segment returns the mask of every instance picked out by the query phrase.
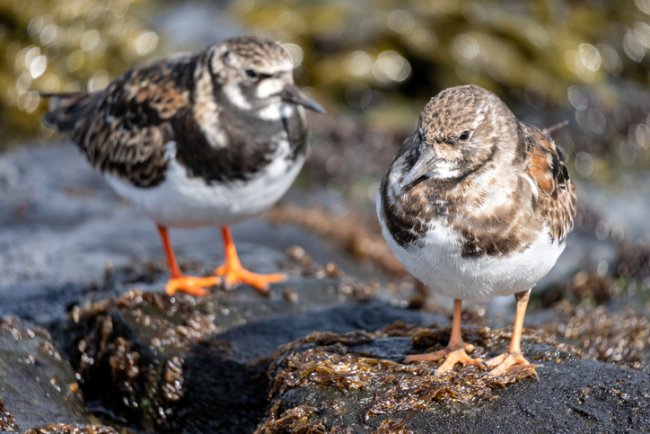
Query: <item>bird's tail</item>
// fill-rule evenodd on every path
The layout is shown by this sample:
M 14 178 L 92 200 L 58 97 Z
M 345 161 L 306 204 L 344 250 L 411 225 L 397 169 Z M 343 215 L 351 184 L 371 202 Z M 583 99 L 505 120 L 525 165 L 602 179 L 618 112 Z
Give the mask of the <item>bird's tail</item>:
M 86 106 L 89 100 L 87 93 L 49 93 L 41 92 L 41 96 L 49 99 L 49 103 L 48 112 L 43 116 L 43 121 L 46 125 L 56 129 L 61 132 L 66 132 L 72 130 L 76 122 L 83 113 Z

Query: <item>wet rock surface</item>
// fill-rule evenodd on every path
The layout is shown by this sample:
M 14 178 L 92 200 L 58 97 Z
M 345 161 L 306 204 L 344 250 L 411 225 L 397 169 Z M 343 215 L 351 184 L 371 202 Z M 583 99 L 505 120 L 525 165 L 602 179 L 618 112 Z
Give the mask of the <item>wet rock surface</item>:
M 26 147 L 0 158 L 0 288 L 0 315 L 12 314 L 44 324 L 64 316 L 69 306 L 122 294 L 132 288 L 160 291 L 168 275 L 163 251 L 153 222 L 113 193 L 100 175 L 95 172 L 72 144 L 46 147 Z M 276 271 L 288 248 L 298 245 L 307 251 L 314 262 L 321 264 L 334 263 L 346 273 L 356 274 L 357 268 L 345 254 L 323 242 L 315 235 L 292 225 L 272 224 L 259 219 L 247 221 L 233 227 L 233 235 L 243 264 L 259 272 Z M 218 229 L 205 228 L 194 230 L 170 230 L 171 241 L 183 269 L 194 273 L 208 273 L 223 261 L 221 238 Z
M 22 431 L 56 422 L 67 424 L 71 423 L 82 424 L 91 423 L 94 419 L 88 414 L 73 371 L 68 362 L 55 347 L 48 332 L 42 328 L 30 325 L 16 318 L 6 317 L 0 319 L 0 431 Z M 33 432 L 60 432 L 51 430 Z
M 523 348 L 530 361 L 536 363 L 539 380 L 526 368 L 512 370 L 503 377 L 492 377 L 474 367 L 465 367 L 453 372 L 439 375 L 431 364 L 422 363 L 407 365 L 400 363 L 404 355 L 424 346 L 439 349 L 446 344 L 449 334 L 437 329 L 408 329 L 393 327 L 378 333 L 334 334 L 315 334 L 287 346 L 277 355 L 269 371 L 271 382 L 271 402 L 265 421 L 258 426 L 256 433 L 313 432 L 402 432 L 433 433 L 468 432 L 639 432 L 650 426 L 650 376 L 637 370 L 621 368 L 596 361 L 578 359 L 579 350 L 559 343 L 549 335 L 536 334 L 523 340 Z M 475 353 L 482 356 L 504 348 L 508 341 L 503 330 L 469 329 L 470 341 L 477 344 Z

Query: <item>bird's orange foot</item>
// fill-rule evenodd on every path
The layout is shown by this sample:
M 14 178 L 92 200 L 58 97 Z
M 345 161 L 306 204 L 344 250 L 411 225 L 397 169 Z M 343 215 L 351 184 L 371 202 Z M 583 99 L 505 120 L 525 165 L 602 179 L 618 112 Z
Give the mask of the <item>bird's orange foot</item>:
M 473 345 L 464 343 L 463 345 L 459 347 L 455 346 L 446 348 L 442 350 L 424 354 L 410 355 L 405 358 L 405 362 L 426 361 L 436 361 L 444 359 L 444 361 L 437 369 L 437 373 L 445 373 L 451 371 L 457 363 L 466 366 L 470 365 L 483 369 L 484 365 L 480 359 L 472 358 L 467 354 L 475 349 Z
M 281 273 L 271 274 L 257 274 L 245 269 L 240 265 L 230 265 L 226 264 L 217 268 L 215 274 L 224 278 L 225 287 L 229 287 L 240 283 L 248 285 L 254 288 L 259 292 L 266 295 L 270 284 L 280 282 L 286 280 L 286 275 Z
M 500 376 L 504 374 L 514 366 L 521 366 L 531 371 L 531 375 L 537 377 L 536 370 L 535 372 L 536 365 L 532 364 L 520 353 L 513 353 L 507 352 L 505 353 L 490 359 L 485 362 L 486 366 L 492 370 L 489 373 L 490 376 Z
M 165 287 L 165 291 L 169 296 L 173 296 L 177 292 L 181 292 L 198 297 L 207 295 L 205 288 L 215 286 L 221 282 L 220 278 L 214 276 L 208 277 L 180 276 L 181 277 L 170 278 Z

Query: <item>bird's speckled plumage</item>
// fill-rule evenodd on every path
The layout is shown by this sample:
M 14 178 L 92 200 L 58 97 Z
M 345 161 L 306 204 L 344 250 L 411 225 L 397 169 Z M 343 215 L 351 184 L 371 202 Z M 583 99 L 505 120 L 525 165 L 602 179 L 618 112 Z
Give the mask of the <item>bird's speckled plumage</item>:
M 416 133 L 406 141 L 393 161 L 381 185 L 378 197 L 378 212 L 385 236 L 407 268 L 431 287 L 449 295 L 462 294 L 464 298 L 485 298 L 493 294 L 506 294 L 528 289 L 548 272 L 563 249 L 565 240 L 572 227 L 576 209 L 576 195 L 561 153 L 551 138 L 537 128 L 519 121 L 498 97 L 482 88 L 470 85 L 447 89 L 434 97 L 424 108 L 420 116 Z M 526 256 L 532 260 L 535 255 L 545 256 L 531 269 L 515 269 Z M 482 274 L 483 267 L 493 267 L 495 263 L 503 264 L 504 277 L 490 276 L 489 270 Z M 421 259 L 429 253 L 431 258 Z
M 288 140 L 291 149 L 284 157 L 292 160 L 305 153 L 306 129 L 301 109 L 288 110 L 274 118 L 266 119 L 259 112 L 281 104 L 280 88 L 272 95 L 257 95 L 262 82 L 276 81 L 276 87 L 292 82 L 292 63 L 287 53 L 278 45 L 268 40 L 251 37 L 241 37 L 225 41 L 195 55 L 177 56 L 128 71 L 116 79 L 104 90 L 96 93 L 53 96 L 50 111 L 44 120 L 62 131 L 68 132 L 93 165 L 101 171 L 139 187 L 155 187 L 164 180 L 169 158 L 169 144 L 174 143 L 175 159 L 186 168 L 188 176 L 202 178 L 208 182 L 224 182 L 248 179 L 277 157 L 281 140 Z
M 566 237 L 572 228 L 576 210 L 576 194 L 559 149 L 545 132 L 519 121 L 500 99 L 490 92 L 477 86 L 469 85 L 446 89 L 431 99 L 422 111 L 415 134 L 406 141 L 391 164 L 378 193 L 377 210 L 383 234 L 397 257 L 412 274 L 434 291 L 454 299 L 454 309 L 450 339 L 446 348 L 426 354 L 408 355 L 404 361 L 444 361 L 436 370 L 445 373 L 459 364 L 491 369 L 490 375 L 499 376 L 515 365 L 521 365 L 534 375 L 535 369 L 522 355 L 520 343 L 525 312 L 531 288 L 553 267 L 564 248 Z M 468 355 L 474 346 L 464 343 L 461 332 L 462 301 L 467 299 L 485 301 L 495 296 L 514 294 L 517 303 L 512 339 L 507 352 L 484 362 Z
M 170 270 L 170 278 L 165 287 L 167 294 L 172 295 L 179 291 L 198 296 L 207 295 L 206 288 L 221 282 L 227 284 L 244 283 L 252 286 L 262 293 L 267 293 L 269 285 L 286 278 L 281 274 L 260 275 L 245 269 L 240 263 L 229 226 L 263 211 L 275 203 L 288 189 L 301 169 L 305 159 L 307 140 L 304 107 L 322 113 L 322 108 L 298 89 L 293 82 L 293 64 L 287 52 L 279 45 L 269 40 L 255 37 L 237 37 L 211 46 L 199 54 L 174 56 L 128 71 L 117 78 L 104 90 L 95 93 L 50 95 L 50 110 L 45 117 L 46 122 L 71 136 L 92 165 L 100 171 L 116 192 L 130 201 L 156 222 Z M 176 262 L 167 227 L 221 226 L 224 243 L 225 264 L 215 270 L 215 276 L 199 277 L 184 275 Z

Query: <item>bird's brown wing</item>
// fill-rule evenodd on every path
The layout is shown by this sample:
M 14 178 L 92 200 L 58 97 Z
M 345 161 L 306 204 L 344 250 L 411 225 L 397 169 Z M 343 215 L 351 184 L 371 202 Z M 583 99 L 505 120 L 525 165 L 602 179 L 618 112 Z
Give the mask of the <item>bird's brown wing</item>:
M 551 235 L 554 240 L 563 241 L 572 229 L 576 212 L 576 193 L 574 185 L 570 178 L 563 155 L 560 149 L 550 137 L 542 131 L 534 126 L 521 123 L 520 127 L 524 139 L 526 155 L 526 165 L 525 172 L 538 188 L 534 199 L 536 208 L 550 229 Z
M 174 119 L 189 103 L 195 58 L 187 56 L 174 58 L 131 70 L 116 79 L 104 91 L 88 94 L 51 95 L 50 110 L 44 120 L 63 132 L 68 132 L 93 165 L 101 171 L 118 177 L 140 187 L 155 186 L 163 180 L 166 167 L 165 144 L 174 139 L 173 125 Z

